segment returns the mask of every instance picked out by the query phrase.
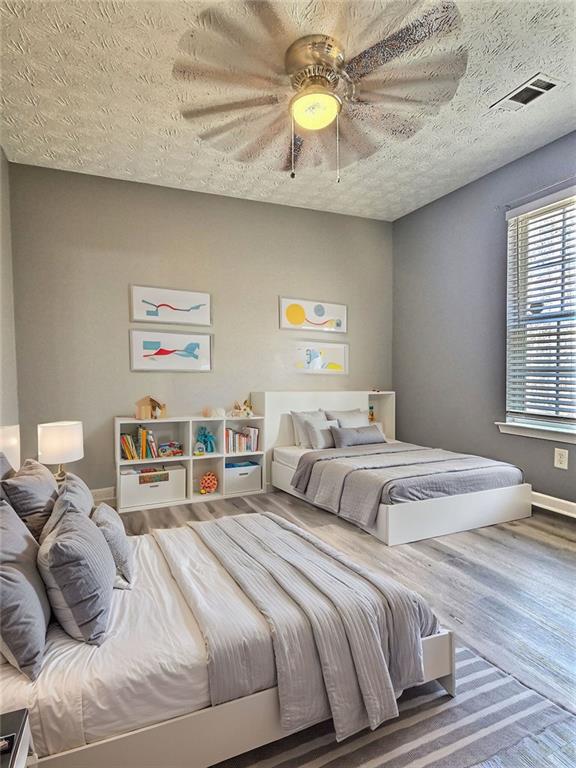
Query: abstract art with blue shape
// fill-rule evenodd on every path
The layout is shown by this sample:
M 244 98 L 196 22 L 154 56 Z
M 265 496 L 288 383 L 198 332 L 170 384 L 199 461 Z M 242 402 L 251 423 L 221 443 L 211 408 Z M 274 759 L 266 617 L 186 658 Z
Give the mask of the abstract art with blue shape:
M 131 330 L 130 335 L 131 367 L 135 371 L 179 371 L 202 372 L 210 371 L 212 366 L 211 359 L 211 336 L 207 334 L 198 334 L 136 330 Z
M 184 290 L 139 286 L 133 285 L 131 289 L 132 312 L 130 317 L 134 321 L 140 321 L 207 326 L 211 325 L 211 299 L 210 294 Z

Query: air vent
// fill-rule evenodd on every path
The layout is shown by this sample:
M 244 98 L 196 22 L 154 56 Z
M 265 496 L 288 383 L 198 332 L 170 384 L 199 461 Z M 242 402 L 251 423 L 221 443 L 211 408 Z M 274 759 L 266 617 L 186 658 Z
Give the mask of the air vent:
M 497 109 L 516 110 L 524 107 L 553 89 L 566 84 L 539 72 L 529 80 L 525 82 L 490 106 L 490 109 L 499 108 Z

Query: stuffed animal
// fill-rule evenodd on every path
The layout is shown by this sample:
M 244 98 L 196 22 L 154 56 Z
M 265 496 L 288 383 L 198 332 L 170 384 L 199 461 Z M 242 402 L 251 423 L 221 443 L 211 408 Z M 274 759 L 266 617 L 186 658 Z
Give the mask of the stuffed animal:
M 218 478 L 214 472 L 209 471 L 205 473 L 202 477 L 200 481 L 200 493 L 204 495 L 213 493 L 217 490 L 218 486 Z
M 216 453 L 216 438 L 206 427 L 202 426 L 198 429 L 197 438 L 197 442 L 203 445 L 206 453 Z
M 238 418 L 249 417 L 253 416 L 253 412 L 251 406 L 250 400 L 245 400 L 242 405 L 239 401 L 235 401 L 233 407 L 229 413 L 229 416 L 233 418 Z

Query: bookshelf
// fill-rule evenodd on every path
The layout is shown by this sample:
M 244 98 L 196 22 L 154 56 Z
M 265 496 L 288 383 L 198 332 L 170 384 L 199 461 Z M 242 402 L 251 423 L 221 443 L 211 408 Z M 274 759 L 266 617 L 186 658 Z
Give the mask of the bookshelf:
M 263 492 L 266 475 L 264 445 L 264 417 L 259 415 L 251 417 L 205 417 L 198 415 L 144 420 L 128 417 L 115 417 L 114 434 L 116 477 L 116 496 L 119 513 L 140 509 L 147 509 L 221 499 L 236 496 Z M 121 435 L 130 435 L 136 444 L 139 426 L 152 431 L 157 445 L 173 441 L 182 445 L 183 455 L 165 456 L 129 459 L 122 455 Z M 240 432 L 245 427 L 258 428 L 258 450 L 248 451 L 226 451 L 225 435 L 228 428 Z M 216 439 L 215 452 L 196 456 L 193 452 L 198 432 L 201 426 L 207 427 Z M 233 489 L 238 487 L 233 475 L 240 470 L 225 467 L 227 462 L 236 463 L 250 461 L 251 489 L 237 492 Z M 210 494 L 200 494 L 200 480 L 206 471 L 214 472 L 218 478 L 218 490 Z M 143 474 L 149 474 L 151 482 L 142 481 Z M 182 469 L 185 474 L 182 484 Z M 230 474 L 228 485 L 225 479 Z M 146 467 L 147 473 L 141 472 Z

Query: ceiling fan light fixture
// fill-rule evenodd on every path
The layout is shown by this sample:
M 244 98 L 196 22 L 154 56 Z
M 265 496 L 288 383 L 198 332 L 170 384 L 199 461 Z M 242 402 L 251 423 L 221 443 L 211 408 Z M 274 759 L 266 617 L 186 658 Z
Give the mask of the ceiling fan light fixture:
M 332 124 L 341 110 L 342 102 L 338 96 L 327 88 L 320 86 L 312 86 L 301 91 L 293 97 L 290 103 L 291 114 L 296 124 L 303 129 L 312 131 L 321 130 Z

